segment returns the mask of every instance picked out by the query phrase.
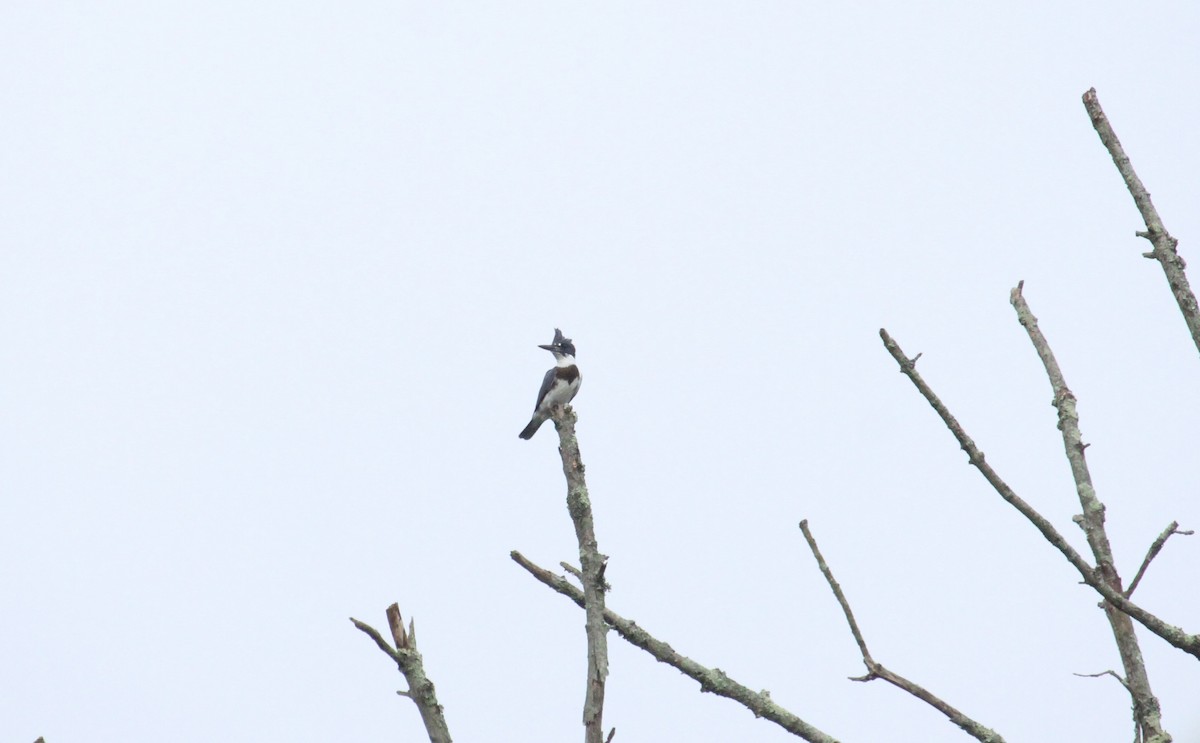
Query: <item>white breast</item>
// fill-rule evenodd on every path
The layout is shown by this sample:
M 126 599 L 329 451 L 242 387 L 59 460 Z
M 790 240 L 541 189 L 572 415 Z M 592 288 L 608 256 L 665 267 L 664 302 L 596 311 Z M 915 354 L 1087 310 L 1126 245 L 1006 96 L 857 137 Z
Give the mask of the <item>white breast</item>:
M 572 383 L 568 384 L 560 380 L 556 380 L 550 391 L 546 394 L 546 401 L 550 407 L 562 405 L 570 402 L 578 391 L 580 384 L 580 378 L 576 378 Z

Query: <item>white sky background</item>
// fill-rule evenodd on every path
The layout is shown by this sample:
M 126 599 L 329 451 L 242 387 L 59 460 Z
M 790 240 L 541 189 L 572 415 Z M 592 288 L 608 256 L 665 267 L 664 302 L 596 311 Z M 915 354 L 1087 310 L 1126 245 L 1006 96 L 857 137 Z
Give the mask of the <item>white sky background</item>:
M 1050 546 L 988 487 L 883 348 L 876 331 L 888 327 L 1009 483 L 1085 551 L 1047 379 L 1007 300 L 1019 278 L 1077 396 L 1092 471 L 1126 580 L 1168 521 L 1200 528 L 1199 360 L 1157 264 L 1144 260 L 1139 217 L 1079 100 L 1093 85 L 1185 257 L 1199 267 L 1200 12 L 1193 3 L 811 3 L 205 3 L 8 2 L 0 22 L 0 332 L 0 739 L 20 741 L 418 741 L 425 736 L 395 667 L 346 620 L 352 615 L 380 626 L 392 600 L 410 617 L 458 741 L 578 741 L 585 661 L 582 612 L 509 561 L 512 548 L 549 567 L 577 555 L 552 428 L 519 441 L 549 355 L 537 349 L 558 326 L 575 339 L 585 379 L 576 407 L 601 549 L 610 556 L 610 606 L 703 663 L 720 668 L 843 741 L 967 741 L 936 712 L 883 683 L 853 684 L 862 662 L 796 526 L 806 516 L 849 597 L 875 656 L 1014 741 L 1129 741 L 1128 697 L 1115 681 L 1071 676 L 1120 666 L 1096 597 Z M 606 720 L 619 743 L 793 739 L 613 636 Z M 1172 539 L 1135 597 L 1169 621 L 1200 632 L 1200 537 Z M 1200 664 L 1140 630 L 1152 682 L 1176 741 L 1200 741 Z

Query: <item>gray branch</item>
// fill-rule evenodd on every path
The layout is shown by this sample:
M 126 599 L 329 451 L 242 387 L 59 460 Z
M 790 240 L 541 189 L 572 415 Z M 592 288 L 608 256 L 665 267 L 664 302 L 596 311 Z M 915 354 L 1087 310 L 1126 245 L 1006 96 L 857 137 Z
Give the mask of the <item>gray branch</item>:
M 559 450 L 567 483 L 567 506 L 574 525 L 579 546 L 580 562 L 580 578 L 585 599 L 587 651 L 588 665 L 583 721 L 585 728 L 585 743 L 605 743 L 602 721 L 606 678 L 608 674 L 607 627 L 604 618 L 606 584 L 604 579 L 607 557 L 599 552 L 590 501 L 585 479 L 585 468 L 582 461 L 575 431 L 576 415 L 570 405 L 554 410 L 552 417 L 560 438 Z
M 433 682 L 426 676 L 421 655 L 416 648 L 415 627 L 411 620 L 406 632 L 397 604 L 391 604 L 386 612 L 395 647 L 390 646 L 379 632 L 369 625 L 354 618 L 349 618 L 355 627 L 369 636 L 381 650 L 395 662 L 409 684 L 409 689 L 397 693 L 412 700 L 417 706 L 431 743 L 453 743 L 443 713 L 443 708 L 438 702 Z
M 699 683 L 703 692 L 710 692 L 733 700 L 743 705 L 758 717 L 772 721 L 784 729 L 811 743 L 837 743 L 836 739 L 826 734 L 775 703 L 767 692 L 756 692 L 730 678 L 718 668 L 710 669 L 678 653 L 668 644 L 655 638 L 635 623 L 618 615 L 606 607 L 603 612 L 603 620 L 629 643 L 647 652 L 660 662 L 670 665 Z M 563 577 L 537 566 L 517 551 L 512 551 L 510 557 L 539 581 L 585 608 L 586 601 L 584 593 Z
M 1172 521 L 1162 533 L 1154 540 L 1134 578 L 1123 594 L 1127 597 L 1131 596 L 1133 592 L 1145 574 L 1151 562 L 1159 553 L 1170 536 L 1177 534 L 1182 535 L 1194 535 L 1194 530 L 1180 530 L 1178 522 Z
M 1128 682 L 1113 670 L 1107 670 L 1101 672 L 1088 674 L 1074 673 L 1075 676 L 1083 678 L 1100 678 L 1104 676 L 1110 676 L 1117 680 L 1120 684 L 1128 690 L 1129 689 Z
M 1083 102 L 1099 137 L 1111 156 L 1129 191 L 1144 221 L 1147 231 L 1135 233 L 1150 242 L 1154 249 L 1144 256 L 1157 260 L 1160 264 L 1198 350 L 1200 350 L 1200 308 L 1186 276 L 1186 263 L 1176 250 L 1178 241 L 1168 233 L 1147 191 L 1139 178 L 1099 103 L 1096 91 L 1092 87 L 1083 96 Z
M 1086 460 L 1086 445 L 1082 442 L 1075 396 L 1069 388 L 1055 357 L 1024 297 L 1022 280 L 1011 292 L 1010 301 L 1016 311 L 1019 322 L 1025 328 L 1049 378 L 1054 395 L 1053 404 L 1058 412 L 1058 425 L 1082 510 L 1080 521 L 1096 563 L 1096 576 L 1111 590 L 1125 597 L 1121 579 L 1115 565 L 1111 547 L 1105 528 L 1105 507 L 1096 495 Z M 1152 692 L 1132 620 L 1129 616 L 1111 603 L 1103 602 L 1102 606 L 1112 629 L 1125 671 L 1126 686 L 1133 700 L 1134 715 L 1142 739 L 1148 741 L 1170 741 L 1170 736 L 1163 730 L 1159 702 Z
M 984 743 L 1004 743 L 1004 739 L 994 731 L 982 725 L 919 685 L 889 670 L 872 658 L 847 599 L 823 557 L 809 529 L 807 520 L 802 520 L 799 526 L 817 562 L 819 568 L 829 584 L 846 618 L 868 672 L 865 676 L 852 678 L 852 680 L 865 682 L 877 679 L 882 679 L 905 691 L 940 711 L 953 723 L 978 740 Z
M 978 469 L 985 479 L 1002 498 L 1016 509 L 1039 530 L 1047 541 L 1059 551 L 1080 574 L 1083 582 L 1148 629 L 1172 645 L 1200 659 L 1200 635 L 1191 634 L 1178 627 L 1168 624 L 1130 600 L 1103 581 L 1092 567 L 1049 522 L 1012 490 L 986 461 L 983 453 L 916 370 L 912 359 L 907 357 L 885 329 L 881 329 L 880 334 L 885 347 L 897 362 L 902 373 L 906 375 L 939 416 L 967 454 L 969 463 Z

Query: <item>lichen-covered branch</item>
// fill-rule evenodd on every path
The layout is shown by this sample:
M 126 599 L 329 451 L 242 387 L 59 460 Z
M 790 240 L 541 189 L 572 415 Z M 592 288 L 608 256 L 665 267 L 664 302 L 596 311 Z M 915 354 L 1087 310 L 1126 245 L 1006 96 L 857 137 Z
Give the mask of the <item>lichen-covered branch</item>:
M 1053 404 L 1058 412 L 1058 425 L 1083 513 L 1078 519 L 1095 559 L 1097 577 L 1114 592 L 1125 595 L 1105 527 L 1105 507 L 1096 495 L 1086 460 L 1086 445 L 1082 442 L 1075 396 L 1069 388 L 1051 348 L 1024 296 L 1022 280 L 1011 292 L 1010 299 L 1021 325 L 1025 328 L 1050 380 L 1054 396 Z M 1141 740 L 1168 743 L 1172 738 L 1162 727 L 1160 706 L 1151 689 L 1143 658 L 1131 618 L 1111 603 L 1105 601 L 1102 605 L 1112 630 L 1124 667 L 1126 685 L 1132 697 L 1134 714 Z
M 807 520 L 802 520 L 799 526 L 822 572 L 842 609 L 862 656 L 863 661 L 868 671 L 867 675 L 851 679 L 864 682 L 876 679 L 882 679 L 905 691 L 940 711 L 952 722 L 973 737 L 984 743 L 1004 743 L 1004 739 L 994 731 L 977 722 L 916 683 L 889 670 L 873 659 L 842 589 L 834 577 L 808 527 Z
M 603 712 L 606 678 L 608 674 L 607 631 L 604 616 L 606 587 L 604 577 L 607 558 L 599 552 L 594 526 L 590 500 L 585 479 L 585 468 L 581 458 L 575 430 L 576 416 L 570 405 L 554 410 L 552 417 L 560 438 L 559 450 L 567 483 L 567 506 L 574 525 L 579 547 L 581 574 L 586 611 L 585 629 L 587 641 L 587 677 L 583 720 L 586 743 L 604 743 Z
M 632 621 L 624 618 L 605 607 L 603 614 L 604 621 L 629 643 L 644 650 L 661 662 L 670 665 L 699 683 L 703 692 L 710 692 L 733 700 L 743 705 L 758 717 L 772 721 L 784 729 L 811 743 L 837 743 L 836 739 L 826 734 L 775 703 L 766 691 L 756 692 L 730 678 L 718 668 L 708 668 L 678 653 L 667 643 L 657 639 Z M 537 566 L 517 551 L 512 551 L 510 557 L 539 581 L 585 608 L 585 594 L 563 577 Z
M 398 693 L 413 700 L 419 711 L 431 743 L 452 743 L 443 708 L 438 702 L 434 685 L 425 673 L 421 654 L 417 650 L 415 635 L 415 626 L 411 620 L 408 629 L 404 628 L 398 605 L 393 603 L 386 612 L 395 647 L 390 646 L 379 632 L 369 625 L 354 618 L 349 618 L 355 627 L 369 636 L 381 650 L 395 662 L 408 683 L 410 689 Z
M 1092 567 L 1066 540 L 1052 524 L 1015 493 L 986 461 L 983 453 L 916 370 L 914 360 L 907 357 L 885 329 L 880 329 L 880 335 L 886 348 L 898 364 L 902 373 L 906 375 L 939 416 L 967 454 L 969 463 L 976 468 L 1003 499 L 1015 508 L 1040 531 L 1046 540 L 1060 552 L 1079 573 L 1084 583 L 1100 593 L 1104 598 L 1170 644 L 1200 659 L 1200 635 L 1191 634 L 1178 627 L 1170 625 L 1136 604 L 1104 582 Z
M 1196 346 L 1200 351 L 1200 309 L 1185 272 L 1186 263 L 1177 251 L 1178 241 L 1166 230 L 1149 194 L 1139 178 L 1099 103 L 1096 91 L 1092 87 L 1083 96 L 1083 102 L 1100 139 L 1108 151 L 1133 198 L 1146 226 L 1146 232 L 1138 231 L 1137 235 L 1148 240 L 1154 248 L 1144 256 L 1159 261 Z

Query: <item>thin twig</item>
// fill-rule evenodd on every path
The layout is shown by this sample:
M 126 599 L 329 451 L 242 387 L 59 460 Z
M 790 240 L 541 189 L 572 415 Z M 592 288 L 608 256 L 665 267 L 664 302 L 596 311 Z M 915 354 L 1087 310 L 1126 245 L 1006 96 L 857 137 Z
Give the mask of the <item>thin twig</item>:
M 872 658 L 845 595 L 824 559 L 808 526 L 807 520 L 801 520 L 799 526 L 818 564 L 820 570 L 826 579 L 843 611 L 859 649 L 868 672 L 866 676 L 852 678 L 856 681 L 869 681 L 877 678 L 885 680 L 928 704 L 943 713 L 952 722 L 973 737 L 985 743 L 1003 743 L 1004 739 L 994 731 L 982 725 L 916 683 L 887 669 Z
M 884 328 L 880 334 L 886 348 L 900 366 L 900 371 L 906 375 L 939 416 L 967 454 L 969 463 L 977 468 L 994 490 L 1007 502 L 1015 508 L 1041 532 L 1045 539 L 1063 555 L 1080 574 L 1083 582 L 1170 644 L 1200 659 L 1200 635 L 1190 634 L 1178 627 L 1168 624 L 1128 599 L 1120 592 L 1114 590 L 1096 575 L 1093 569 L 1056 529 L 1052 524 L 1015 493 L 985 460 L 984 455 L 955 418 L 919 374 L 912 363 Z
M 1147 739 L 1145 735 L 1145 731 L 1138 717 L 1136 704 L 1132 707 L 1132 712 L 1134 731 L 1133 743 L 1170 743 L 1171 739 L 1169 735 L 1155 739 Z M 1107 670 L 1102 672 L 1091 674 L 1086 674 L 1074 673 L 1075 676 L 1086 678 L 1099 678 L 1105 676 L 1111 676 L 1115 679 L 1133 696 L 1133 691 L 1127 681 L 1114 671 Z
M 868 649 L 864 638 L 861 633 L 847 599 L 819 550 L 817 544 L 808 527 L 807 519 L 800 521 L 799 526 L 818 564 L 819 569 L 829 584 L 846 618 L 853 636 L 860 650 L 864 663 L 870 672 L 876 664 Z
M 1086 460 L 1085 447 L 1082 442 L 1075 396 L 1068 386 L 1053 351 L 1023 295 L 1023 280 L 1010 292 L 1010 300 L 1044 367 L 1053 390 L 1053 404 L 1058 412 L 1058 425 L 1082 510 L 1081 524 L 1094 557 L 1099 579 L 1113 591 L 1125 595 L 1105 527 L 1105 507 L 1096 495 Z M 1135 722 L 1143 739 L 1170 739 L 1162 727 L 1160 704 L 1152 691 L 1132 619 L 1111 603 L 1101 604 L 1112 629 L 1125 672 L 1126 686 L 1132 698 Z
M 1200 350 L 1200 308 L 1186 276 L 1186 263 L 1176 250 L 1178 241 L 1168 233 L 1147 191 L 1136 173 L 1117 136 L 1100 105 L 1095 89 L 1091 88 L 1083 96 L 1083 102 L 1099 137 L 1111 156 L 1135 202 L 1147 229 L 1135 234 L 1150 241 L 1154 249 L 1144 257 L 1156 259 L 1160 264 L 1198 350 Z
M 434 684 L 425 674 L 422 657 L 416 648 L 415 635 L 411 621 L 409 630 L 405 632 L 397 603 L 387 608 L 387 617 L 397 648 L 391 647 L 379 632 L 369 625 L 354 618 L 349 618 L 355 627 L 369 636 L 383 652 L 395 662 L 409 684 L 409 690 L 396 692 L 410 699 L 416 704 L 431 743 L 452 743 L 443 708 L 437 700 Z
M 775 703 L 767 693 L 754 691 L 730 678 L 720 669 L 706 667 L 678 653 L 668 644 L 655 638 L 635 623 L 606 608 L 603 614 L 604 621 L 629 643 L 644 650 L 661 662 L 671 666 L 700 683 L 702 692 L 710 692 L 733 700 L 743 705 L 758 717 L 765 718 L 811 743 L 838 743 L 835 739 L 809 724 Z M 510 557 L 539 581 L 572 601 L 581 607 L 585 607 L 585 594 L 564 577 L 537 566 L 517 551 L 512 551 Z
M 1075 673 L 1072 674 L 1078 677 L 1089 678 L 1099 678 L 1105 676 L 1111 676 L 1129 691 L 1129 686 L 1125 679 L 1123 678 L 1113 670 L 1107 670 L 1101 672 L 1089 674 Z
M 587 651 L 588 662 L 583 721 L 585 728 L 585 743 L 604 743 L 604 733 L 602 721 L 606 678 L 608 674 L 607 631 L 604 616 L 606 584 L 604 578 L 607 557 L 599 552 L 594 526 L 590 500 L 585 479 L 585 468 L 582 461 L 575 430 L 576 415 L 570 405 L 555 409 L 552 415 L 560 440 L 559 450 L 567 483 L 567 506 L 575 528 L 580 553 L 580 578 L 585 599 Z
M 1147 570 L 1152 560 L 1159 554 L 1169 537 L 1176 534 L 1185 535 L 1194 535 L 1194 530 L 1178 530 L 1179 522 L 1173 521 L 1168 526 L 1152 543 L 1140 567 L 1135 576 L 1124 593 L 1127 598 L 1131 595 L 1140 582 Z

